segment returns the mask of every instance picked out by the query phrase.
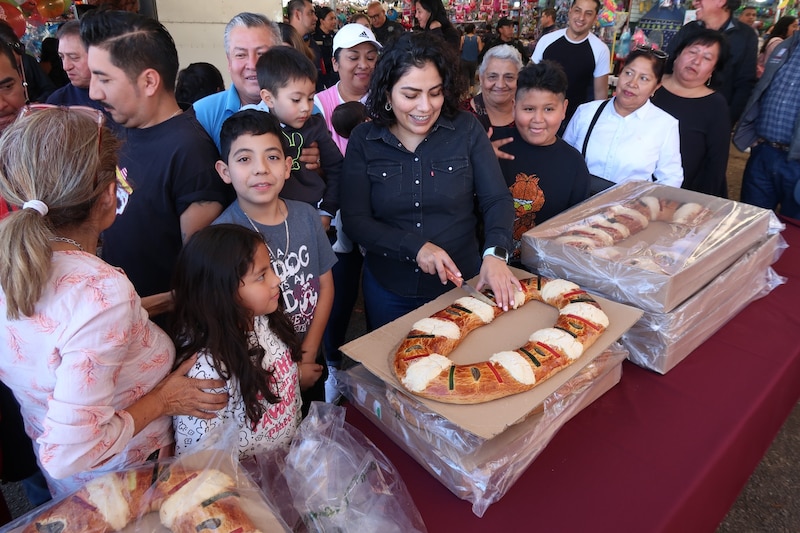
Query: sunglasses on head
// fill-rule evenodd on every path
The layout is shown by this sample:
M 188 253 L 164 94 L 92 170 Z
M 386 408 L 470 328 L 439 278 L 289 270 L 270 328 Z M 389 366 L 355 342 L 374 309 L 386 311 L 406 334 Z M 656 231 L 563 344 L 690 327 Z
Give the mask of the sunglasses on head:
M 103 128 L 106 122 L 106 117 L 104 113 L 97 109 L 85 106 L 63 106 L 37 103 L 25 105 L 20 111 L 18 117 L 21 118 L 43 110 L 52 109 L 60 109 L 80 114 L 88 118 L 97 124 L 97 146 L 98 156 L 100 156 L 103 131 Z M 133 189 L 123 172 L 117 166 L 115 171 L 117 186 L 117 208 L 116 213 L 119 215 L 124 212 L 128 202 L 129 196 L 133 193 Z M 98 186 L 98 175 L 94 175 L 93 189 Z
M 643 45 L 638 45 L 632 50 L 635 51 L 647 53 L 659 59 L 665 60 L 669 57 L 667 53 L 662 50 L 657 48 L 652 44 L 641 44 Z

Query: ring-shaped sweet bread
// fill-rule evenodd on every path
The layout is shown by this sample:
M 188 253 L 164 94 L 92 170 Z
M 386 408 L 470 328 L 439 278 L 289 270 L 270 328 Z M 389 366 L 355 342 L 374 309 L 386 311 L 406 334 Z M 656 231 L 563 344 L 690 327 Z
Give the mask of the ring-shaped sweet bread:
M 393 370 L 403 387 L 415 395 L 446 403 L 467 404 L 480 403 L 527 391 L 574 362 L 603 332 L 609 324 L 608 318 L 594 299 L 577 285 L 569 281 L 538 276 L 520 280 L 523 289 L 517 296 L 515 309 L 534 299 L 558 308 L 559 316 L 553 327 L 541 329 L 533 333 L 526 344 L 514 350 L 495 353 L 485 362 L 457 365 L 448 356 L 470 332 L 491 322 L 504 311 L 500 308 L 491 306 L 471 297 L 463 297 L 429 317 L 416 322 L 395 352 Z
M 645 229 L 651 221 L 661 221 L 688 227 L 700 224 L 710 213 L 708 209 L 694 202 L 684 202 L 651 196 L 646 196 L 611 206 L 577 224 L 571 226 L 559 237 L 554 241 L 584 249 L 602 248 L 612 246 L 629 237 Z

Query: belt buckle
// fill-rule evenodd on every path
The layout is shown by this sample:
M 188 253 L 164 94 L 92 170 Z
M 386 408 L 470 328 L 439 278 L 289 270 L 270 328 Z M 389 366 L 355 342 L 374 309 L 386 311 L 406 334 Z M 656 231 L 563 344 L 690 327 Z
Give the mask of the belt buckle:
M 761 139 L 761 142 L 770 146 L 778 150 L 786 152 L 789 152 L 790 148 L 790 146 L 791 145 L 778 142 L 769 141 L 765 139 Z

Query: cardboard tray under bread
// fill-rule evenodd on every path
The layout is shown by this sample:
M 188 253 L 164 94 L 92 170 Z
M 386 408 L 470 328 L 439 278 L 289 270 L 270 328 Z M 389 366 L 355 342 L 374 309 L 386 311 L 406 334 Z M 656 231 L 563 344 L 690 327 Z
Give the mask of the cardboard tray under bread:
M 678 306 L 711 281 L 769 233 L 774 233 L 781 224 L 770 210 L 682 189 L 646 182 L 625 182 L 611 188 L 529 230 L 522 237 L 521 260 L 526 266 L 550 277 L 562 277 L 618 301 L 630 304 L 649 312 L 666 313 Z M 586 219 L 607 209 L 646 196 L 699 204 L 708 210 L 709 216 L 699 225 L 690 227 L 658 221 L 650 223 L 647 228 L 612 246 L 586 250 L 560 243 L 557 239 L 572 229 L 585 224 Z
M 488 507 L 506 494 L 562 427 L 575 415 L 618 383 L 622 374 L 622 361 L 629 354 L 616 342 L 611 347 L 598 356 L 524 419 L 492 439 L 480 439 L 440 416 L 430 412 L 416 399 L 389 386 L 360 365 L 337 374 L 337 381 L 343 393 L 356 408 L 435 478 L 458 497 L 472 503 L 472 511 L 481 517 Z
M 577 361 L 527 392 L 481 404 L 463 405 L 449 404 L 416 397 L 430 409 L 479 437 L 490 439 L 523 418 L 626 332 L 642 316 L 640 310 L 602 298 L 595 297 L 609 319 L 609 326 L 603 334 Z M 556 322 L 558 310 L 542 302 L 532 301 L 521 308 L 501 315 L 491 323 L 470 333 L 450 356 L 457 363 L 461 364 L 486 360 L 494 353 L 504 350 L 513 350 L 523 345 L 534 331 L 551 326 Z M 392 363 L 396 349 L 411 329 L 412 324 L 446 307 L 467 293 L 461 289 L 453 289 L 433 301 L 398 319 L 341 347 L 341 351 L 362 364 L 372 373 L 394 388 L 406 392 L 392 371 Z M 530 273 L 516 269 L 512 269 L 519 279 L 530 277 Z M 469 283 L 478 283 L 475 278 Z

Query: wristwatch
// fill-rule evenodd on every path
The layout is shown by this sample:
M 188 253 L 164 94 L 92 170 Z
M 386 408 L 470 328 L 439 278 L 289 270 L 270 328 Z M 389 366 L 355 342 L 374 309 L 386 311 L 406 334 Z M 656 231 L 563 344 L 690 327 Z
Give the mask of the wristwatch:
M 486 249 L 483 253 L 484 259 L 488 254 L 502 260 L 507 264 L 509 260 L 509 253 L 505 248 L 497 246 L 493 246 Z

